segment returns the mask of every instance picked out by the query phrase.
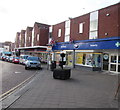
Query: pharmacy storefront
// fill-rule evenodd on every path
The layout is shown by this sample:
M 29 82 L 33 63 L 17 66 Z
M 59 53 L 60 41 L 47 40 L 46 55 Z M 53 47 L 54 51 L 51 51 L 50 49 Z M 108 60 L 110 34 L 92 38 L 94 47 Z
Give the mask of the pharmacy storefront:
M 76 65 L 82 66 L 93 67 L 100 67 L 103 71 L 107 71 L 111 72 L 120 73 L 120 37 L 108 37 L 110 38 L 98 39 L 85 40 L 79 41 L 74 41 L 73 43 L 67 42 L 63 42 L 55 44 L 52 49 L 55 53 L 55 60 L 60 61 L 57 58 L 61 52 L 64 52 L 66 55 L 66 65 L 73 67 Z

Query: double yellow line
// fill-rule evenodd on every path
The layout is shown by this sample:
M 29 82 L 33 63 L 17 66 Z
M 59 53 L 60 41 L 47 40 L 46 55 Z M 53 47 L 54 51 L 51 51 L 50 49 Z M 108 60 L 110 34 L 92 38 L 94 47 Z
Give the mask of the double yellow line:
M 16 91 L 17 89 L 18 88 L 28 81 L 36 75 L 36 73 L 34 74 L 19 84 L 8 91 L 4 93 L 1 95 L 0 96 L 0 101 L 4 100 L 6 98 Z

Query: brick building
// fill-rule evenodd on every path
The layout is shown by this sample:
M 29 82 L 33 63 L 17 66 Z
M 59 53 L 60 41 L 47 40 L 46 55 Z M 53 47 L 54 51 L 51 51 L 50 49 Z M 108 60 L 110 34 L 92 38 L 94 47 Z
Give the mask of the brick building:
M 53 46 L 52 48 L 54 52 L 50 53 L 54 56 L 52 56 L 52 60 L 56 60 L 58 64 L 60 57 L 60 53 L 62 52 L 66 53 L 66 58 L 63 60 L 66 60 L 66 65 L 72 67 L 79 66 L 83 66 L 91 68 L 98 68 L 96 69 L 112 72 L 119 73 L 120 71 L 120 41 L 120 7 L 120 3 L 119 3 L 112 5 L 92 12 L 73 18 L 71 18 L 67 20 L 57 24 L 51 26 L 53 31 L 49 31 L 50 25 L 40 23 L 36 22 L 34 24 L 33 29 L 27 28 L 25 34 L 25 30 L 21 31 L 20 36 L 20 44 L 21 48 L 18 50 L 23 51 L 28 54 L 31 53 L 38 56 L 44 55 L 46 56 L 47 55 L 46 48 L 45 46 L 52 41 L 53 42 Z M 31 36 L 32 34 L 32 37 L 28 37 Z M 18 43 L 17 46 L 18 48 Z
M 49 32 L 49 25 L 36 22 L 34 24 L 34 46 L 46 46 L 47 42 L 48 44 Z
M 59 54 L 62 52 L 66 53 L 66 65 L 75 67 L 76 66 L 82 66 L 95 68 L 100 69 L 111 72 L 119 73 L 120 71 L 120 22 L 120 3 L 117 3 L 117 4 L 94 11 L 75 18 L 70 18 L 69 20 L 53 25 L 52 35 L 52 39 L 53 39 L 57 42 L 53 47 L 54 52 L 56 53 L 52 56 L 55 56 L 53 60 L 59 61 Z
M 26 30 L 21 30 L 21 32 L 19 36 L 17 33 L 16 39 L 19 38 L 20 44 L 19 48 L 18 46 L 17 46 L 18 44 L 17 42 L 16 45 L 17 43 L 16 47 L 18 47 L 16 50 L 18 50 L 18 53 L 21 54 L 27 54 L 31 55 L 38 56 L 42 57 L 42 60 L 46 62 L 47 57 L 47 53 L 46 51 L 49 38 L 49 25 L 41 23 L 35 22 L 33 27 L 27 27 Z
M 15 42 L 15 48 L 19 48 L 20 46 L 20 32 L 18 32 L 16 33 Z
M 26 30 L 21 30 L 20 37 L 20 45 L 21 47 L 25 47 L 26 45 L 25 46 L 26 42 L 25 44 L 26 37 L 25 34 Z
M 32 33 L 33 27 L 27 27 L 26 32 L 26 42 L 25 40 L 26 44 L 26 47 L 28 47 L 32 46 Z

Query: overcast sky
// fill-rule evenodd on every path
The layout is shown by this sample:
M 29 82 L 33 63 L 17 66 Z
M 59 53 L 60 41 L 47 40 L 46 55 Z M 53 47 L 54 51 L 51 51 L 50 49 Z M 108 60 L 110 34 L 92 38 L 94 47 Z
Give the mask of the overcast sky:
M 20 32 L 22 29 L 26 29 L 27 26 L 29 26 L 33 27 L 35 21 L 36 22 L 45 23 L 51 25 L 59 23 L 66 20 L 70 17 L 72 17 L 73 18 L 92 11 L 108 6 L 119 2 L 120 0 L 0 0 L 0 42 L 9 41 L 10 41 L 14 42 L 16 34 L 16 32 Z

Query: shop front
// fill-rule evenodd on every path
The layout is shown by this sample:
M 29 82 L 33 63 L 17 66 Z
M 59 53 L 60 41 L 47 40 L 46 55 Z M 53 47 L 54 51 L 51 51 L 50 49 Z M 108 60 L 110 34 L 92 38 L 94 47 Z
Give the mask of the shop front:
M 19 51 L 20 55 L 24 54 L 22 55 L 28 55 L 40 57 L 42 62 L 45 63 L 47 63 L 47 59 L 48 53 L 46 50 L 47 50 L 47 46 L 36 46 L 32 47 L 25 47 L 17 48 Z
M 66 42 L 56 43 L 52 48 L 55 53 L 56 58 L 54 59 L 58 61 L 59 61 L 59 55 L 62 52 L 65 52 L 66 54 L 66 65 L 68 66 L 75 67 L 75 65 L 81 66 L 92 67 L 98 67 L 102 69 L 100 70 L 106 71 L 118 73 L 120 73 L 120 41 L 120 37 L 111 37 L 102 39 L 84 40 L 80 41 L 75 41 L 72 43 Z M 59 54 L 57 53 L 59 52 Z

